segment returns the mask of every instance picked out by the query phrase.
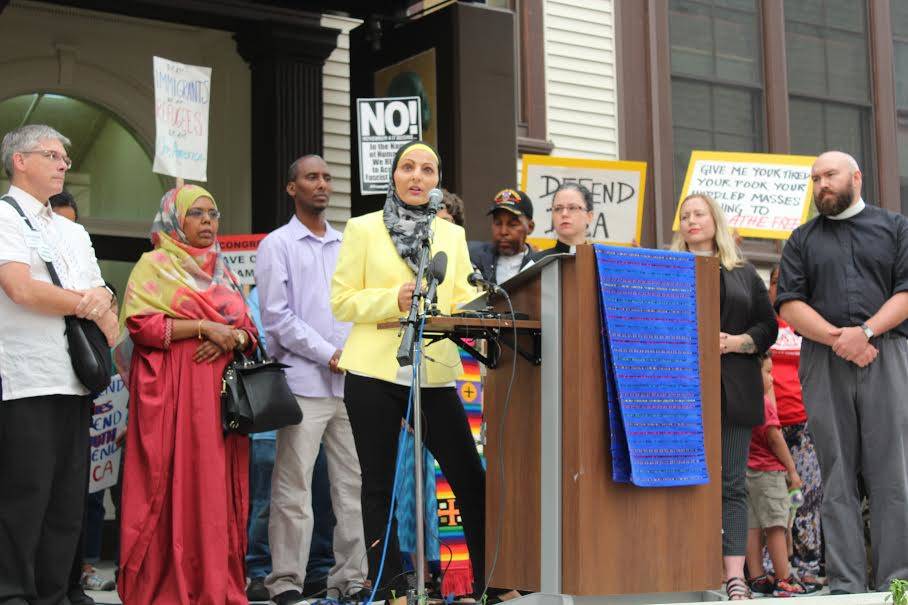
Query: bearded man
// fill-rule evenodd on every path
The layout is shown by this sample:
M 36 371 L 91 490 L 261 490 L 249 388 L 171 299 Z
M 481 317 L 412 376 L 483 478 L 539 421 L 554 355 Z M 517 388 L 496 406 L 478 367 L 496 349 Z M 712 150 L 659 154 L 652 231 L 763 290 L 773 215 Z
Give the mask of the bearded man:
M 872 589 L 887 590 L 891 579 L 908 577 L 908 446 L 908 322 L 908 218 L 865 203 L 861 196 L 862 174 L 853 157 L 834 150 L 819 156 L 812 167 L 813 195 L 819 215 L 793 232 L 783 252 L 775 306 L 784 320 L 803 336 L 800 375 L 809 428 L 814 437 L 823 479 L 822 525 L 826 541 L 827 576 L 832 594 L 857 593 L 867 590 L 865 549 L 858 482 L 861 477 L 869 497 L 873 570 Z

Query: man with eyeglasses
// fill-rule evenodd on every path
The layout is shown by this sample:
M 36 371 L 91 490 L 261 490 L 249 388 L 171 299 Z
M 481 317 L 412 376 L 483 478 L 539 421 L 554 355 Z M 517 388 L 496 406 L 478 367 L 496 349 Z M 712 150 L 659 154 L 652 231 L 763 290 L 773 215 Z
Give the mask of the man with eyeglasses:
M 574 182 L 564 182 L 553 192 L 551 211 L 552 227 L 557 237 L 557 242 L 553 247 L 534 253 L 532 261 L 537 262 L 548 255 L 563 253 L 575 253 L 577 245 L 588 243 L 588 233 L 589 227 L 593 220 L 593 200 L 591 192 L 584 186 Z
M 82 522 L 89 449 L 90 394 L 74 373 L 64 332 L 64 315 L 73 315 L 97 322 L 112 346 L 118 331 L 116 312 L 111 309 L 112 293 L 105 287 L 89 236 L 83 227 L 52 212 L 48 199 L 62 191 L 65 175 L 71 164 L 65 148 L 70 140 L 46 125 L 27 125 L 6 134 L 0 144 L 0 156 L 12 186 L 0 205 L 0 486 L 0 603 L 55 605 L 65 601 L 69 572 L 74 559 Z M 51 262 L 63 287 L 54 286 L 46 265 Z
M 469 242 L 469 250 L 472 263 L 482 274 L 485 279 L 495 283 L 502 283 L 517 274 L 529 263 L 533 250 L 526 240 L 535 227 L 533 219 L 533 205 L 530 198 L 525 192 L 508 188 L 500 191 L 495 195 L 493 204 L 486 213 L 492 216 L 492 242 Z

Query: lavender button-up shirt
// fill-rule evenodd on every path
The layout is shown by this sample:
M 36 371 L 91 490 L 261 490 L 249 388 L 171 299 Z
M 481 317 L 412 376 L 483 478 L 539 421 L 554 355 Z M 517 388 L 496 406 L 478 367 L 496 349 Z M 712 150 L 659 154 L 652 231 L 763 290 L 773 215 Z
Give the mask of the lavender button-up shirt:
M 330 287 L 341 244 L 341 234 L 329 225 L 324 237 L 317 237 L 294 216 L 288 223 L 269 234 L 259 245 L 256 262 L 256 280 L 259 292 L 262 319 L 268 342 L 269 354 L 290 367 L 286 370 L 289 386 L 295 394 L 307 397 L 343 397 L 343 375 L 331 373 L 328 364 L 335 351 L 342 348 L 350 331 L 351 323 L 335 321 L 330 304 Z

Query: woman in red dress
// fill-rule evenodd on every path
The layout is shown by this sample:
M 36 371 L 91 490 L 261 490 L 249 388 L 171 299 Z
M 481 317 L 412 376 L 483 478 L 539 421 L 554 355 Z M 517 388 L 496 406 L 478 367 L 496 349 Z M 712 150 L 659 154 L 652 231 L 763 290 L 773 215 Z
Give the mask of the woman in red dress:
M 244 562 L 248 500 L 248 438 L 222 431 L 219 399 L 223 372 L 235 350 L 253 346 L 257 335 L 234 275 L 229 272 L 216 240 L 220 214 L 210 193 L 190 184 L 166 193 L 150 234 L 156 249 L 143 255 L 130 276 L 124 299 L 122 340 L 116 351 L 117 363 L 130 391 L 130 410 L 123 480 L 119 593 L 125 605 L 246 605 Z

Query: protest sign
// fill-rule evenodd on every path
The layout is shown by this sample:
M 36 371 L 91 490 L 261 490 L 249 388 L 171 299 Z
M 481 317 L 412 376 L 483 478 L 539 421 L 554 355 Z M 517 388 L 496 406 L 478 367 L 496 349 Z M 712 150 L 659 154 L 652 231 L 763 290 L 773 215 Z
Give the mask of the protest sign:
M 183 64 L 158 57 L 153 57 L 155 97 L 156 139 L 153 172 L 199 181 L 206 181 L 209 120 L 209 109 L 211 98 L 211 68 Z
M 731 227 L 744 237 L 776 239 L 787 239 L 792 231 L 808 218 L 812 196 L 811 167 L 816 157 L 785 155 L 702 151 L 692 151 L 680 201 L 690 194 L 701 193 L 709 195 L 721 206 Z M 679 225 L 678 204 L 673 229 L 677 232 Z
M 234 274 L 241 285 L 255 285 L 255 268 L 257 247 L 266 234 L 249 234 L 247 235 L 227 235 L 219 236 L 218 240 L 227 265 Z
M 120 375 L 114 375 L 108 388 L 93 401 L 93 412 L 90 429 L 90 450 L 89 493 L 94 493 L 115 485 L 118 481 L 122 448 L 117 446 L 116 439 L 126 429 L 128 393 Z
M 420 139 L 422 134 L 421 101 L 419 96 L 407 97 L 371 98 L 357 99 L 357 126 L 359 153 L 360 187 L 361 195 L 384 194 L 388 191 L 391 164 L 398 149 L 405 143 Z
M 575 182 L 591 190 L 593 201 L 593 219 L 589 228 L 588 237 L 594 241 L 616 245 L 629 245 L 640 240 L 643 214 L 646 162 L 599 160 L 532 155 L 524 155 L 522 159 L 521 189 L 527 193 L 533 201 L 536 227 L 530 242 L 539 247 L 546 248 L 553 246 L 557 237 L 552 226 L 551 214 L 552 196 L 557 187 L 566 182 Z

